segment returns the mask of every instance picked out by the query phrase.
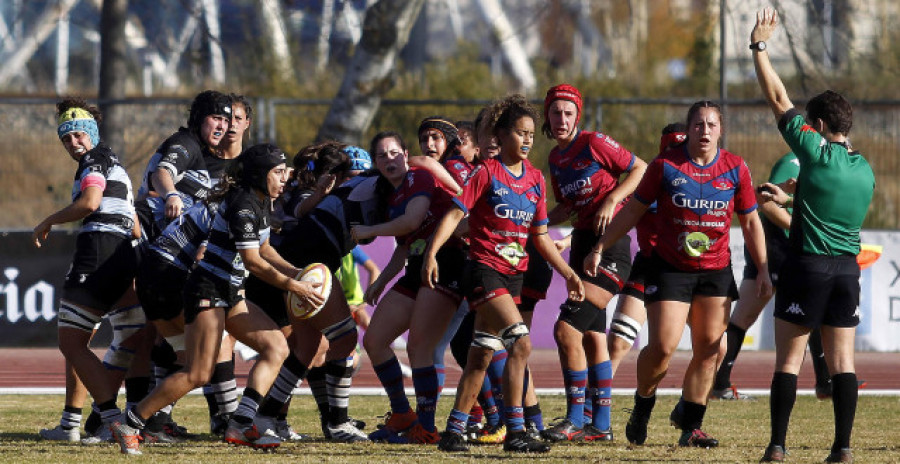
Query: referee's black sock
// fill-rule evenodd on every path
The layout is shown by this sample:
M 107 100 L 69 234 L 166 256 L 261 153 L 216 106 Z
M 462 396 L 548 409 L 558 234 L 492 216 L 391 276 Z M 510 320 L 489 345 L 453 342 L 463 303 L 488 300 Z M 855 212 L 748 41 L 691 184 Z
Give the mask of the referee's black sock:
M 821 337 L 821 331 L 818 327 L 810 333 L 808 343 L 810 355 L 813 364 L 816 381 L 816 386 L 825 387 L 831 382 L 831 375 L 828 369 Z
M 856 374 L 852 372 L 838 374 L 832 377 L 833 393 L 833 407 L 835 419 L 835 433 L 834 442 L 832 446 L 832 452 L 838 452 L 843 448 L 849 448 L 851 435 L 857 406 L 858 396 L 858 387 Z
M 731 387 L 731 382 L 730 378 L 734 362 L 739 354 L 747 331 L 734 324 L 729 322 L 725 333 L 727 348 L 721 364 L 715 378 L 713 388 L 717 390 L 724 390 Z
M 772 381 L 770 389 L 770 406 L 771 428 L 770 444 L 780 446 L 784 449 L 789 421 L 792 410 L 796 400 L 797 380 L 797 375 L 781 372 L 775 372 Z

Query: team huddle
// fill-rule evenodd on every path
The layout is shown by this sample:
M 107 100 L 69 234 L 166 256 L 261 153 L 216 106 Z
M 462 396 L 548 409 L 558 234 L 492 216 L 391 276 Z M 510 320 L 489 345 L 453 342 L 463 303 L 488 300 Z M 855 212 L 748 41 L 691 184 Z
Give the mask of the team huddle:
M 847 141 L 853 112 L 844 97 L 828 90 L 808 102 L 806 119 L 793 106 L 764 49 L 778 21 L 772 9 L 760 11 L 750 42 L 759 82 L 800 170 L 783 182 L 753 185 L 745 160 L 719 146 L 724 123 L 719 105 L 703 100 L 691 105 L 684 122 L 664 127 L 657 155 L 647 163 L 606 134 L 579 129 L 584 100 L 578 88 L 564 83 L 548 89 L 540 116 L 522 95 L 509 95 L 484 108 L 473 121 L 454 121 L 442 116 L 425 117 L 417 131 L 422 156 L 413 156 L 397 131 L 379 131 L 366 149 L 331 140 L 304 147 L 290 160 L 275 144 L 242 145 L 253 111 L 245 97 L 208 90 L 194 97 L 186 125 L 165 140 L 150 159 L 135 200 L 129 178 L 113 150 L 99 139 L 100 112 L 80 98 L 66 98 L 57 103 L 58 138 L 77 165 L 71 203 L 33 229 L 37 247 L 55 224 L 83 221 L 59 306 L 59 346 L 67 361 L 66 404 L 58 427 L 40 431 L 44 439 L 80 440 L 81 410 L 88 392 L 94 400 L 84 428 L 89 442 L 117 441 L 123 454 L 140 454 L 142 443 L 171 443 L 191 436 L 171 419 L 174 404 L 194 388 L 202 388 L 209 404 L 210 431 L 233 444 L 271 450 L 287 440 L 306 440 L 286 423 L 292 394 L 302 381 L 310 386 L 319 409 L 322 435 L 333 441 L 431 444 L 446 452 L 466 451 L 472 443 L 498 443 L 508 452 L 547 452 L 556 441 L 614 441 L 610 412 L 613 376 L 646 321 L 649 338 L 637 361 L 638 385 L 624 435 L 634 445 L 644 444 L 656 394 L 686 325 L 690 325 L 693 354 L 682 384 L 682 396 L 668 418 L 679 431 L 678 445 L 712 448 L 719 442 L 702 428 L 709 397 L 738 398 L 729 378 L 731 363 L 715 371 L 726 350 L 732 363 L 744 332 L 729 311 L 737 298 L 767 301 L 775 291 L 776 364 L 771 393 L 771 436 L 762 461 L 784 461 L 787 430 L 805 346 L 811 333 L 821 334 L 829 393 L 835 409 L 835 436 L 827 462 L 852 462 L 850 440 L 859 386 L 853 367 L 853 332 L 859 321 L 859 232 L 875 187 L 871 166 Z M 566 417 L 546 428 L 528 364 L 531 320 L 537 301 L 544 299 L 554 271 L 564 278 L 568 294 L 553 329 L 566 391 Z M 361 342 L 387 395 L 390 412 L 371 434 L 348 412 L 352 379 L 359 367 L 358 326 L 366 329 Z M 368 261 L 359 248 L 378 237 L 393 237 L 397 245 L 383 272 L 373 271 L 363 294 L 354 263 Z M 444 355 L 447 345 L 463 371 L 445 428 L 439 432 L 435 415 L 444 384 Z M 739 293 L 731 267 L 729 236 L 733 216 L 743 232 L 749 268 Z M 239 399 L 232 358 L 236 340 L 258 352 Z M 548 157 L 550 182 L 528 160 L 539 131 L 557 144 Z M 103 316 L 113 327 L 113 340 L 102 361 L 87 347 Z M 408 330 L 409 367 L 399 362 L 391 343 Z M 547 227 L 568 222 L 574 227 L 569 238 L 553 241 Z M 412 377 L 416 408 L 405 395 L 404 377 Z M 119 409 L 116 395 L 124 381 L 127 407 Z M 607 328 L 607 306 L 616 294 L 619 301 Z M 635 228 L 638 252 L 632 260 L 630 229 Z M 376 306 L 370 320 L 364 302 Z

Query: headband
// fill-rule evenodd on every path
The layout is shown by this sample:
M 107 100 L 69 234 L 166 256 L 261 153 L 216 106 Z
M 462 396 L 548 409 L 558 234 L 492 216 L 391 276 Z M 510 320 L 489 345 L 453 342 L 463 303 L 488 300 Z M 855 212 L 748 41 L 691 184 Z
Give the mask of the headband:
M 85 109 L 77 107 L 73 107 L 65 110 L 58 117 L 58 126 L 57 131 L 59 139 L 68 134 L 74 132 L 83 132 L 89 135 L 93 146 L 96 147 L 100 143 L 99 129 L 96 121 L 91 113 Z

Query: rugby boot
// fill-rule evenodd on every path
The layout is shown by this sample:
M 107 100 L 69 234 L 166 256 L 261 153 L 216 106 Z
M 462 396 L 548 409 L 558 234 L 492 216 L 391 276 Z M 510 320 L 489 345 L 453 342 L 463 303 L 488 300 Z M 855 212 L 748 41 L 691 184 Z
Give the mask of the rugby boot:
M 583 429 L 584 437 L 582 438 L 586 441 L 613 441 L 614 439 L 613 434 L 611 430 L 603 431 L 592 425 L 586 425 Z
M 580 441 L 584 439 L 584 434 L 583 427 L 576 427 L 572 422 L 566 419 L 561 422 L 541 432 L 541 437 L 550 442 L 573 441 Z
M 683 447 L 693 447 L 710 448 L 717 447 L 719 444 L 718 440 L 699 429 L 695 429 L 690 431 L 684 430 L 680 438 L 678 444 Z
M 448 431 L 441 433 L 441 437 L 437 445 L 439 450 L 447 452 L 465 452 L 469 450 L 468 446 L 466 445 L 464 437 L 460 434 Z
M 532 438 L 525 430 L 521 431 L 513 432 L 508 432 L 504 441 L 503 450 L 509 452 L 538 453 L 544 453 L 549 452 L 551 448 L 549 444 Z

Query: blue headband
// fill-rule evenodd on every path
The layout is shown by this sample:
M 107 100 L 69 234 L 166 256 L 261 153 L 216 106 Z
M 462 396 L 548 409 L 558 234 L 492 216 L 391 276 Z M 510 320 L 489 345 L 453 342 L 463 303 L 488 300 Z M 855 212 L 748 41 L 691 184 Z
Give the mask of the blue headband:
M 83 132 L 88 134 L 91 140 L 93 147 L 97 147 L 100 143 L 99 128 L 95 119 L 72 119 L 61 123 L 58 127 L 57 133 L 59 138 L 61 138 L 67 134 L 73 132 Z

